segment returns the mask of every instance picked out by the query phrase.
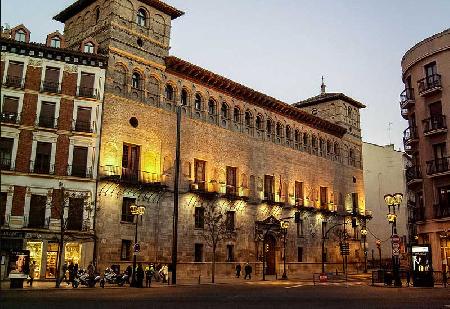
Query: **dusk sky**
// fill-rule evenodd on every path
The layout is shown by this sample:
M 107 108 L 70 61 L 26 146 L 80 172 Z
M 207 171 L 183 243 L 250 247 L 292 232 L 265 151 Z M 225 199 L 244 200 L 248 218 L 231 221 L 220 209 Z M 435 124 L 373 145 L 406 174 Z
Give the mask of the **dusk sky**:
M 399 95 L 402 89 L 400 61 L 404 53 L 415 44 L 423 39 L 450 27 L 450 0 L 373 1 L 337 0 L 310 1 L 302 0 L 230 0 L 226 1 L 210 0 L 169 0 L 165 1 L 187 13 L 173 22 L 171 44 L 171 54 L 191 62 L 288 103 L 293 103 L 318 94 L 320 90 L 321 75 L 324 75 L 328 92 L 341 92 L 367 105 L 361 120 L 364 141 L 380 144 L 389 144 L 388 123 L 392 122 L 391 136 L 396 148 L 402 147 L 402 132 L 408 125 L 400 116 Z M 31 31 L 31 41 L 43 42 L 47 33 L 63 29 L 63 25 L 50 19 L 72 2 L 72 0 L 1 0 L 1 23 L 13 26 L 23 22 Z

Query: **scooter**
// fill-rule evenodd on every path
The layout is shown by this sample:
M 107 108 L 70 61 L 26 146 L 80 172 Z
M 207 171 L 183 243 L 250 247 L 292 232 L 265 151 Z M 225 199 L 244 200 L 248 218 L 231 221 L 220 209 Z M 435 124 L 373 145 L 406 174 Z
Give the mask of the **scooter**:
M 91 288 L 95 287 L 96 283 L 100 281 L 101 279 L 100 275 L 96 275 L 90 276 L 89 275 L 85 270 L 80 269 L 78 272 L 77 276 L 74 278 L 73 285 L 74 288 L 77 288 L 80 284 Z
M 119 286 L 123 286 L 127 281 L 128 283 L 128 276 L 126 273 L 122 274 L 116 274 L 112 269 L 108 268 L 105 271 L 103 278 L 102 277 L 100 281 L 100 285 L 103 289 L 104 288 L 106 283 L 112 284 L 116 284 Z

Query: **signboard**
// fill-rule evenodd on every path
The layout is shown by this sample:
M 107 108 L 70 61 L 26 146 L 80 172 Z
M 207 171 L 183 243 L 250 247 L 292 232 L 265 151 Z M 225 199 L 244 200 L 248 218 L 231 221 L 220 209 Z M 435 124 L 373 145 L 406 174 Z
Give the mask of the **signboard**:
M 396 243 L 399 244 L 400 242 L 400 237 L 396 234 L 394 234 L 394 236 L 393 234 L 391 238 L 392 242 L 392 243 Z
M 9 256 L 8 273 L 10 279 L 26 279 L 28 275 L 29 271 L 30 254 L 30 250 L 12 250 Z
M 326 273 L 321 273 L 319 276 L 319 281 L 322 282 L 327 282 L 328 278 Z
M 426 287 L 430 287 L 434 286 L 433 272 L 432 265 L 431 253 L 431 249 L 430 245 L 413 245 L 411 248 L 412 267 L 413 281 L 414 286 Z
M 349 255 L 350 252 L 349 243 L 341 243 L 340 246 L 341 255 Z
M 136 253 L 140 252 L 140 244 L 139 243 L 135 243 L 134 246 L 134 252 Z

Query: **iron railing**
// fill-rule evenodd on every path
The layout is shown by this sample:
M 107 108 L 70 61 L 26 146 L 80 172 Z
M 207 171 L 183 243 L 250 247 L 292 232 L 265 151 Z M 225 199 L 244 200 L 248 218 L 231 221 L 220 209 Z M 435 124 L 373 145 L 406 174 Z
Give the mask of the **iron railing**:
M 19 114 L 16 112 L 2 112 L 1 115 L 1 122 L 14 124 L 18 124 L 20 120 Z
M 434 209 L 434 218 L 441 218 L 450 217 L 450 204 L 442 202 L 442 203 L 435 204 L 433 207 Z
M 434 131 L 447 129 L 446 120 L 446 116 L 444 115 L 434 115 L 429 118 L 423 120 L 424 129 L 424 133 L 430 133 Z
M 415 126 L 411 126 L 404 130 L 403 135 L 404 135 L 403 140 L 405 145 L 406 145 L 418 138 L 417 131 L 417 127 Z
M 98 91 L 96 88 L 88 87 L 78 87 L 77 95 L 78 97 L 91 98 L 98 98 Z
M 4 83 L 4 86 L 8 87 L 17 88 L 23 88 L 24 86 L 24 79 L 20 76 L 6 76 Z
M 45 81 L 45 80 L 41 82 L 41 88 L 40 88 L 42 92 L 56 93 L 60 93 L 60 84 L 59 82 L 49 81 Z
M 415 100 L 414 93 L 414 89 L 412 88 L 406 88 L 400 95 L 400 104 L 401 108 L 405 108 L 408 104 L 410 104 L 414 103 L 414 98 Z
M 31 173 L 44 174 L 54 174 L 54 164 L 50 164 L 50 161 L 37 161 L 31 160 L 30 163 L 30 171 Z
M 58 127 L 57 126 L 58 118 L 50 116 L 44 115 L 40 115 L 39 120 L 38 118 L 37 125 L 40 127 L 46 128 L 50 128 L 54 129 Z
M 450 157 L 444 157 L 442 158 L 437 158 L 433 160 L 430 160 L 426 162 L 427 166 L 427 175 L 431 175 L 439 173 L 448 172 L 449 170 L 449 165 L 450 167 L 449 161 Z
M 417 82 L 418 86 L 419 94 L 422 94 L 432 89 L 440 89 L 442 86 L 441 79 L 441 75 L 439 74 L 431 74 L 431 75 L 424 77 L 426 78 L 421 79 Z
M 94 131 L 94 127 L 92 122 L 77 120 L 73 120 L 73 124 L 72 126 L 74 131 L 78 132 L 93 133 Z
M 86 165 L 68 165 L 67 168 L 67 175 L 70 176 L 78 177 L 83 178 L 92 178 L 93 174 L 92 173 L 92 167 L 86 167 Z
M 414 165 L 406 168 L 406 174 L 405 172 L 407 182 L 411 182 L 410 181 L 422 179 L 422 174 L 419 166 L 416 166 Z
M 13 161 L 9 158 L 0 158 L 0 162 L 1 170 L 10 171 L 14 169 L 13 166 Z
M 107 179 L 119 181 L 124 183 L 139 184 L 139 183 L 144 184 L 160 183 L 161 181 L 159 175 L 155 173 L 127 168 L 121 167 L 119 166 L 107 165 L 105 166 L 100 166 L 99 176 L 103 179 Z

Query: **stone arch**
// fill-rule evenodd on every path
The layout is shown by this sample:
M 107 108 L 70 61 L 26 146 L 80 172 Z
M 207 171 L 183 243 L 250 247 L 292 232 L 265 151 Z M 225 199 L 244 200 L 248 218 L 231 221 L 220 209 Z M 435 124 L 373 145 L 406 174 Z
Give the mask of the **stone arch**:
M 201 111 L 203 107 L 203 94 L 202 96 L 201 92 L 197 91 L 194 96 L 194 109 Z
M 252 113 L 248 108 L 245 112 L 244 116 L 244 120 L 245 126 L 250 127 L 250 128 L 253 127 L 253 115 Z
M 159 14 L 155 14 L 154 19 L 154 23 L 153 27 L 155 35 L 157 36 L 157 40 L 162 41 L 163 41 L 165 36 L 166 36 L 166 24 L 165 20 L 163 16 Z
M 113 77 L 113 82 L 119 86 L 123 86 L 127 85 L 128 82 L 127 81 L 128 69 L 126 65 L 121 62 L 116 62 L 114 66 Z M 120 88 L 121 90 L 123 89 L 121 88 Z
M 217 101 L 211 95 L 208 100 L 208 114 L 211 115 L 215 115 L 217 111 Z

